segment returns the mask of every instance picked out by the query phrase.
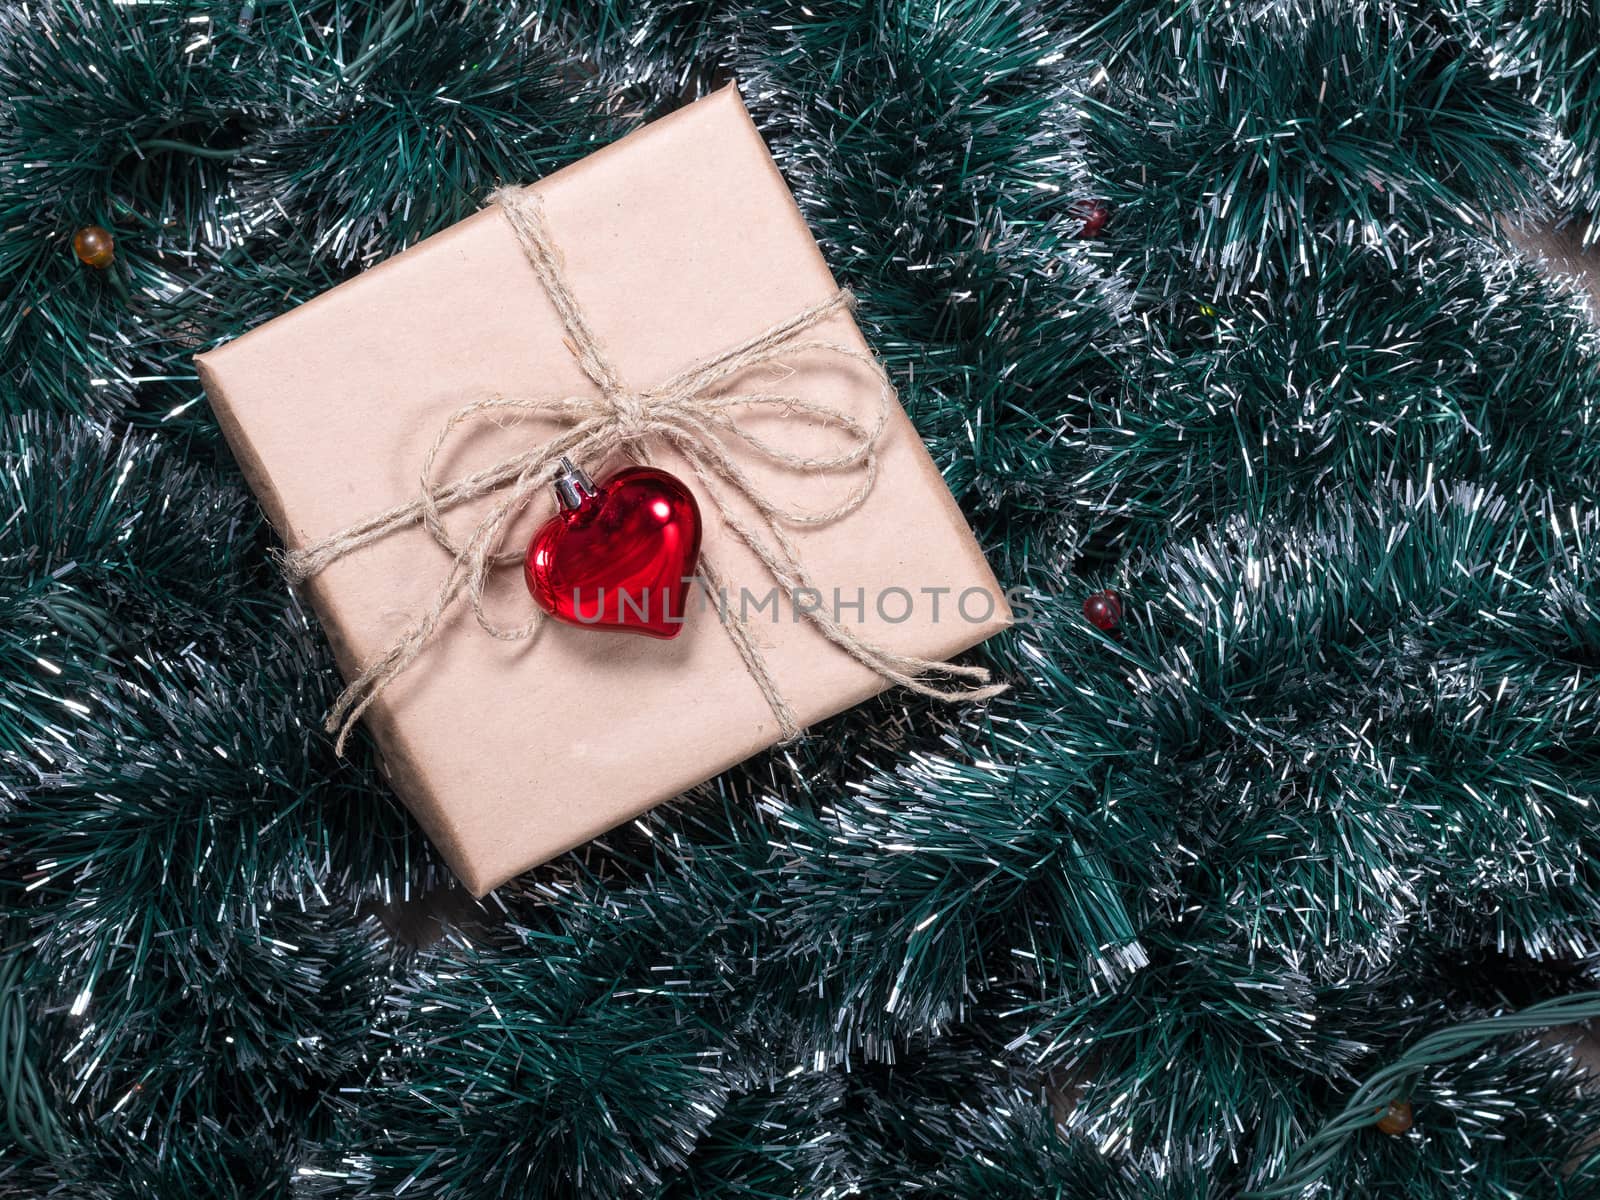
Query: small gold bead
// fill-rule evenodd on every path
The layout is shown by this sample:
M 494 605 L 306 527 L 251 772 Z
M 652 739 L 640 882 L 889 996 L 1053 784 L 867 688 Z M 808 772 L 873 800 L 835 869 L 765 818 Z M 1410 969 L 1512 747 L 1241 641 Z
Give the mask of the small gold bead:
M 1413 1115 L 1411 1105 L 1405 1100 L 1390 1102 L 1380 1113 L 1376 1121 L 1376 1126 L 1380 1132 L 1392 1136 L 1402 1135 L 1413 1127 Z
M 96 269 L 104 269 L 110 266 L 115 257 L 113 236 L 105 228 L 95 225 L 89 225 L 78 230 L 73 238 L 73 251 L 83 264 Z

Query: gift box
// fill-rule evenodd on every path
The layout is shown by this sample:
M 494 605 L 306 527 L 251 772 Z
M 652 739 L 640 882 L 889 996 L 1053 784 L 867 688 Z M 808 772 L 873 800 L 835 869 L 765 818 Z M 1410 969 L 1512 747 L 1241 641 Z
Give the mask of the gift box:
M 728 629 L 728 610 L 737 608 L 771 683 L 803 728 L 861 702 L 889 685 L 883 675 L 831 642 L 797 609 L 823 604 L 862 638 L 896 653 L 943 660 L 989 637 L 1012 619 L 1001 589 L 917 434 L 891 395 L 870 492 L 840 520 L 785 530 L 815 592 L 802 599 L 781 585 L 725 518 L 750 517 L 748 503 L 714 498 L 668 439 L 647 446 L 652 462 L 682 479 L 701 502 L 704 562 L 715 569 L 723 594 L 690 605 L 677 636 L 665 640 L 548 622 L 525 642 L 488 637 L 465 604 L 450 611 L 414 663 L 379 693 L 363 715 L 394 786 L 466 886 L 478 895 L 694 786 L 778 741 L 786 731 Z M 593 392 L 563 321 L 506 213 L 494 205 L 198 359 L 201 380 L 240 465 L 288 550 L 302 549 L 418 495 L 421 465 L 450 415 L 476 399 Z M 735 88 L 729 87 L 689 105 L 530 187 L 596 339 L 632 386 L 646 387 L 829 298 L 837 286 Z M 347 678 L 354 678 L 432 604 L 452 558 L 421 523 L 412 523 L 333 561 L 303 584 Z M 857 361 L 802 351 L 751 367 L 744 389 L 777 387 L 870 421 L 880 382 Z M 436 477 L 460 478 L 560 433 L 561 424 L 537 421 L 480 421 L 441 452 Z M 839 500 L 837 476 L 783 468 L 753 456 L 743 467 L 779 503 L 825 509 Z M 748 418 L 762 438 L 797 455 L 826 456 L 840 430 L 782 406 Z M 488 577 L 482 607 L 513 624 L 533 605 L 522 571 L 510 565 Z M 847 309 L 839 309 L 806 334 L 869 353 Z M 556 508 L 551 495 L 519 512 L 507 545 L 521 544 Z M 496 497 L 479 496 L 445 514 L 451 530 L 467 531 Z M 601 480 L 622 461 L 583 464 Z

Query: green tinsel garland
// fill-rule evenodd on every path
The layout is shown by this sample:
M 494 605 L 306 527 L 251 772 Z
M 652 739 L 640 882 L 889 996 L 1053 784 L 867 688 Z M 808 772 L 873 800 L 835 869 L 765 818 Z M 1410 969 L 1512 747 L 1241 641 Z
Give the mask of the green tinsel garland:
M 1242 1195 L 1600 1197 L 1600 1110 L 1566 1049 L 1529 1029 L 1590 1014 L 1600 961 L 1600 335 L 1582 295 L 1517 256 L 1497 219 L 1594 220 L 1600 209 L 1600 20 L 1577 0 L 1059 0 L 218 1 L 0 0 L 0 1197 L 742 1197 L 886 1195 L 1202 1200 Z M 983 651 L 1016 687 L 982 712 L 880 697 L 477 903 L 461 896 L 362 748 L 339 762 L 315 722 L 338 684 L 320 633 L 269 568 L 270 537 L 200 397 L 190 358 L 474 211 L 492 184 L 542 175 L 733 76 L 1000 577 L 1028 589 L 1032 619 Z M 1114 636 L 1084 621 L 1083 598 L 1111 586 L 1125 602 Z M 71 239 L 96 224 L 116 239 L 109 268 L 80 264 Z M 1386 1135 L 1374 1120 L 1391 1098 L 1411 1103 L 1410 1132 Z

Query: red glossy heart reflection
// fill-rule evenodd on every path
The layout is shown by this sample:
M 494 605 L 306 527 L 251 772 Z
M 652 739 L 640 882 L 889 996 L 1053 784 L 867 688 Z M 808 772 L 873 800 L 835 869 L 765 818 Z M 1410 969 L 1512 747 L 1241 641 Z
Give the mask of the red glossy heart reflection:
M 652 467 L 631 467 L 618 472 L 572 508 L 558 513 L 534 534 L 525 559 L 525 579 L 537 603 L 554 618 L 587 629 L 634 632 L 660 638 L 673 638 L 681 631 L 690 581 L 698 556 L 701 537 L 700 511 L 692 494 L 676 477 Z

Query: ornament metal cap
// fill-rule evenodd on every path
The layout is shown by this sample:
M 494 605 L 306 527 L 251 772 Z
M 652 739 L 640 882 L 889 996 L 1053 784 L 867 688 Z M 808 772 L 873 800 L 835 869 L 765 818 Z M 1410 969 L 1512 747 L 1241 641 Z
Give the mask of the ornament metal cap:
M 560 471 L 552 481 L 562 510 L 570 510 L 579 507 L 584 499 L 594 496 L 596 491 L 591 477 L 566 456 L 562 456 L 559 461 Z

